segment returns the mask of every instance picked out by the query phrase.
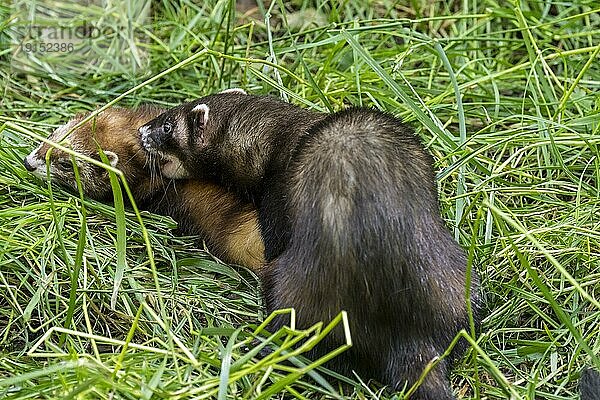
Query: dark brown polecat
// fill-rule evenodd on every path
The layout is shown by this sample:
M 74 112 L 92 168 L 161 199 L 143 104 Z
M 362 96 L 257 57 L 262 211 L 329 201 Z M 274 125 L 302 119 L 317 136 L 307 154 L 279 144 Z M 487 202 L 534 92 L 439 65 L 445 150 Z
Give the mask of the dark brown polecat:
M 469 327 L 468 300 L 473 304 L 475 324 L 479 323 L 478 278 L 474 271 L 470 283 L 471 298 L 467 299 L 467 271 L 465 254 L 449 233 L 440 215 L 432 165 L 433 161 L 411 129 L 389 114 L 366 108 L 354 108 L 331 114 L 314 113 L 270 97 L 228 93 L 212 95 L 173 108 L 140 128 L 141 140 L 147 151 L 170 160 L 162 172 L 169 177 L 210 179 L 231 189 L 257 205 L 268 266 L 260 271 L 269 311 L 291 307 L 296 309 L 297 325 L 303 329 L 320 321 L 329 321 L 341 311 L 347 310 L 354 346 L 325 365 L 347 375 L 354 370 L 363 378 L 374 378 L 396 390 L 415 383 L 427 364 L 443 353 L 458 332 Z M 451 360 L 445 359 L 430 372 L 412 398 L 436 400 L 453 398 L 447 375 Z M 312 356 L 318 356 L 343 344 L 343 331 L 331 332 L 314 350 Z M 284 316 L 271 327 L 277 329 L 286 323 Z
M 140 147 L 138 127 L 160 114 L 164 109 L 151 106 L 143 106 L 137 109 L 109 108 L 79 128 L 69 133 L 72 128 L 87 116 L 81 115 L 55 130 L 49 139 L 55 141 L 61 140 L 67 134 L 68 145 L 79 153 L 100 160 L 98 147 L 101 148 L 113 167 L 119 168 L 125 176 L 137 205 L 142 209 L 171 217 L 178 222 L 179 232 L 186 235 L 199 235 L 206 241 L 210 252 L 228 262 L 235 263 L 256 269 L 264 265 L 264 247 L 258 226 L 256 209 L 253 205 L 220 186 L 210 182 L 186 180 L 173 181 L 156 175 L 161 165 L 165 168 L 165 161 L 157 157 L 151 157 Z M 102 167 L 77 159 L 84 194 L 102 201 L 112 199 L 112 191 L 108 171 Z M 53 149 L 50 155 L 50 172 L 52 179 L 70 188 L 78 189 L 70 155 L 58 149 Z M 24 159 L 26 169 L 39 177 L 46 178 L 46 153 L 52 147 L 44 142 Z

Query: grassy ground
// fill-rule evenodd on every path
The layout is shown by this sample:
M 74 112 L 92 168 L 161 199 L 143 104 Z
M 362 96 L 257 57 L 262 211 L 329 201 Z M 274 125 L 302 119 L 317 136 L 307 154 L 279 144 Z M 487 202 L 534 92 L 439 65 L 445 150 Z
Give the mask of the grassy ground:
M 27 2 L 0 5 L 0 257 L 0 398 L 197 398 L 342 397 L 340 390 L 319 378 L 324 372 L 307 381 L 304 374 L 315 367 L 290 350 L 290 343 L 304 335 L 318 337 L 318 332 L 279 332 L 284 340 L 268 358 L 254 358 L 252 336 L 264 315 L 256 278 L 243 268 L 225 265 L 211 258 L 193 238 L 173 238 L 169 219 L 135 212 L 85 199 L 34 179 L 21 167 L 21 160 L 41 137 L 78 112 L 92 110 L 116 99 L 122 107 L 148 102 L 171 105 L 229 87 L 242 87 L 253 93 L 275 95 L 317 110 L 337 110 L 348 105 L 367 105 L 390 111 L 411 123 L 436 158 L 443 214 L 481 276 L 485 318 L 481 332 L 451 375 L 458 398 L 573 399 L 582 365 L 599 365 L 600 279 L 600 95 L 600 16 L 597 2 L 475 1 L 434 2 L 415 0 L 405 6 L 389 1 L 359 2 L 298 1 L 246 10 L 232 1 L 194 2 L 187 0 L 155 2 L 152 10 L 143 11 L 143 1 L 114 2 L 111 10 L 89 7 L 71 12 L 69 30 L 103 16 L 113 28 L 101 36 L 99 63 L 91 53 L 24 54 L 24 32 L 30 24 L 22 11 Z M 358 384 L 348 398 L 393 398 L 390 394 Z M 44 24 L 58 27 L 55 2 Z

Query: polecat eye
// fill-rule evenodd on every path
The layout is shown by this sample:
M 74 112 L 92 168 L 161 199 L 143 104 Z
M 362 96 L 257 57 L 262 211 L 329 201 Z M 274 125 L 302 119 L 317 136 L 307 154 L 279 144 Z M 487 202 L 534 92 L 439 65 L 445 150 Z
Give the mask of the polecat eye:
M 163 132 L 166 134 L 170 134 L 172 131 L 173 127 L 171 123 L 167 121 L 166 121 L 163 126 Z
M 64 159 L 58 159 L 56 163 L 57 167 L 63 170 L 67 170 L 72 168 L 72 163 L 70 159 L 66 158 Z

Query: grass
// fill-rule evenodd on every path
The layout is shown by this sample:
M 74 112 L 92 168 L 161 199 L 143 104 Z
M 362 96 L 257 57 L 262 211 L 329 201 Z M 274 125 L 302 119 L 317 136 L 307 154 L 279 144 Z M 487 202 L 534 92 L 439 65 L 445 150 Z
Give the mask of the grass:
M 295 1 L 260 4 L 258 11 L 236 9 L 234 1 L 193 2 L 189 0 L 155 2 L 148 12 L 141 1 L 112 2 L 113 9 L 89 6 L 68 16 L 68 30 L 102 17 L 109 32 L 92 41 L 74 42 L 79 51 L 26 55 L 17 43 L 32 42 L 23 35 L 30 23 L 21 14 L 27 2 L 16 1 L 0 7 L 0 75 L 2 87 L 0 126 L 0 397 L 11 399 L 40 398 L 338 398 L 394 398 L 390 394 L 357 382 L 353 392 L 343 394 L 324 372 L 300 356 L 306 347 L 294 349 L 290 345 L 306 336 L 319 340 L 327 331 L 322 326 L 308 332 L 286 330 L 265 338 L 259 323 L 266 318 L 256 277 L 243 268 L 226 265 L 211 257 L 197 240 L 172 236 L 172 220 L 90 200 L 36 180 L 21 167 L 21 159 L 36 145 L 35 135 L 43 136 L 75 114 L 115 102 L 125 107 L 150 102 L 169 106 L 229 87 L 242 87 L 253 93 L 277 95 L 318 111 L 337 110 L 349 105 L 373 106 L 396 114 L 412 124 L 437 161 L 442 213 L 481 277 L 485 319 L 467 354 L 455 367 L 451 380 L 459 398 L 577 399 L 577 382 L 583 365 L 600 366 L 599 298 L 600 264 L 600 96 L 600 20 L 597 2 L 514 1 L 432 2 L 416 0 L 408 4 L 377 0 L 366 6 L 353 2 Z M 59 8 L 54 2 L 43 25 L 56 28 Z M 257 344 L 275 349 L 266 357 L 255 357 Z

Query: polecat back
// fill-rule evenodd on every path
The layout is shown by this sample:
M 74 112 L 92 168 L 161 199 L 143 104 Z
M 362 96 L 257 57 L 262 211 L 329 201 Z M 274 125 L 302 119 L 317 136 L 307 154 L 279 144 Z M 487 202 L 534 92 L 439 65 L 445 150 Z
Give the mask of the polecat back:
M 75 130 L 70 130 L 87 116 L 80 115 L 54 131 L 49 139 L 53 141 L 59 141 L 66 137 L 66 143 L 72 150 L 97 160 L 101 160 L 99 148 L 101 148 L 112 166 L 121 170 L 130 187 L 134 199 L 140 208 L 160 214 L 170 216 L 179 224 L 179 233 L 187 235 L 200 235 L 206 242 L 212 253 L 226 261 L 257 269 L 264 264 L 264 245 L 259 231 L 256 208 L 216 184 L 203 181 L 172 181 L 156 174 L 168 161 L 150 156 L 141 147 L 137 128 L 160 114 L 164 109 L 147 105 L 135 109 L 109 108 Z M 112 190 L 108 171 L 104 168 L 82 160 L 76 159 L 84 192 L 87 196 L 103 201 L 112 200 Z M 53 147 L 49 157 L 51 178 L 66 187 L 78 189 L 70 154 Z M 24 159 L 25 168 L 37 176 L 46 179 L 46 154 L 53 146 L 43 143 Z

